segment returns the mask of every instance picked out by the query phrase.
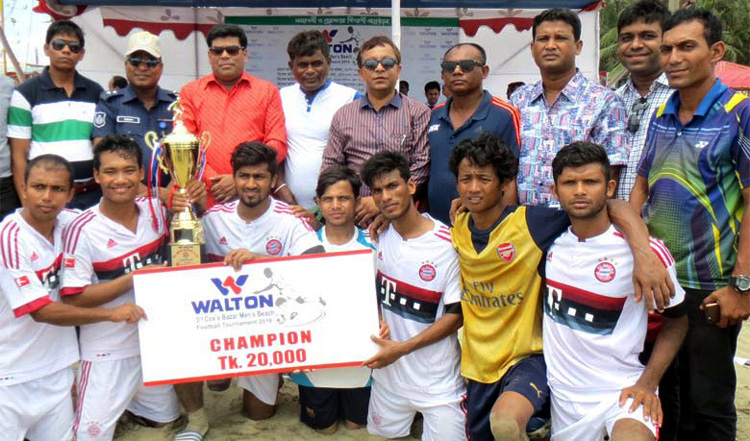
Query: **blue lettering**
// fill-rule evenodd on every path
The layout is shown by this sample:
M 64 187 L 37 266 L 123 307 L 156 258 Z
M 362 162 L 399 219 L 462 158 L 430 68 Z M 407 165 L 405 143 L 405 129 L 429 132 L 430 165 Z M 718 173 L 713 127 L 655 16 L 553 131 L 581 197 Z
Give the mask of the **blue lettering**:
M 207 313 L 209 309 L 209 301 L 199 301 L 197 302 L 191 302 L 193 307 L 196 314 Z

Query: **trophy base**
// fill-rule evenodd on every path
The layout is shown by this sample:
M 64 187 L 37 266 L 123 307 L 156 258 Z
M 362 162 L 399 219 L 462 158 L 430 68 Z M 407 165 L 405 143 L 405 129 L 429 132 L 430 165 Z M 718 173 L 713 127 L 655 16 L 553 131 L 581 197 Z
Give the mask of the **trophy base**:
M 207 261 L 206 254 L 206 248 L 205 244 L 167 244 L 167 251 L 168 263 L 170 267 L 174 267 L 194 265 L 199 265 Z

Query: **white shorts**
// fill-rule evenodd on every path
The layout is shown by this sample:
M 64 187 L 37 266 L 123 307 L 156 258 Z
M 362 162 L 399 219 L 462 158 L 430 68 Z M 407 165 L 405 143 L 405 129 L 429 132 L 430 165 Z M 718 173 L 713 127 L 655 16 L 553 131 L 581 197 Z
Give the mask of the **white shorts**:
M 159 422 L 170 422 L 179 418 L 179 404 L 172 386 L 164 386 L 146 387 L 142 385 L 140 356 L 123 359 L 91 362 L 82 360 L 78 373 L 78 400 L 75 422 L 73 428 L 76 440 L 109 440 L 113 438 L 116 422 L 126 409 L 140 416 Z
M 597 392 L 598 401 L 586 402 L 582 401 L 572 402 L 557 398 L 553 392 L 551 396 L 551 405 L 552 441 L 602 441 L 607 436 L 611 436 L 612 429 L 617 421 L 623 419 L 633 419 L 642 423 L 651 431 L 655 438 L 657 438 L 658 429 L 651 421 L 647 421 L 643 416 L 643 405 L 639 406 L 633 413 L 627 412 L 632 404 L 632 398 L 628 399 L 622 407 L 619 406 L 620 391 L 604 394 Z M 591 396 L 585 398 L 591 400 Z
M 279 374 L 273 373 L 275 374 L 270 374 L 250 376 L 245 376 L 237 378 L 237 385 L 253 394 L 256 398 L 265 403 L 272 406 L 276 404 L 278 393 L 280 377 Z
M 4 441 L 22 441 L 26 438 L 35 441 L 68 441 L 72 439 L 72 428 L 74 416 L 71 392 L 73 381 L 73 372 L 71 368 L 66 368 L 41 378 L 19 384 L 0 387 L 0 438 Z
M 405 396 L 382 385 L 373 379 L 368 414 L 367 430 L 371 434 L 387 438 L 398 438 L 408 436 L 416 412 L 420 412 L 424 418 L 422 441 L 453 441 L 466 439 L 465 414 L 460 406 L 463 399 L 463 391 L 436 395 L 426 393 L 419 396 Z

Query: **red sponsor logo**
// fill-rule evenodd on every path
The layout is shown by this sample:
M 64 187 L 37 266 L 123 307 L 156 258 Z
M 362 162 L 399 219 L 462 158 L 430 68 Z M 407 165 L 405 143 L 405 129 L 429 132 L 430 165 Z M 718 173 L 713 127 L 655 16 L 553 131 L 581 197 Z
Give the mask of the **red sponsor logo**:
M 595 269 L 594 274 L 597 280 L 601 282 L 606 283 L 611 281 L 615 278 L 616 272 L 614 265 L 609 262 L 602 262 L 597 265 Z
M 424 281 L 428 282 L 434 280 L 436 276 L 436 270 L 434 266 L 430 264 L 425 264 L 420 267 L 419 272 L 419 277 Z
M 32 252 L 30 259 L 32 262 L 38 260 L 39 258 L 38 254 L 36 252 Z
M 64 268 L 74 268 L 75 266 L 75 259 L 71 258 L 67 258 L 65 259 L 64 260 Z
M 114 240 L 110 238 L 107 243 L 107 248 L 112 248 L 116 246 L 117 244 Z
M 274 256 L 280 254 L 282 250 L 282 246 L 281 242 L 277 239 L 271 239 L 267 241 L 265 248 L 267 253 L 270 255 Z
M 28 277 L 26 276 L 22 276 L 15 279 L 15 283 L 17 284 L 18 288 L 21 288 L 30 284 L 30 281 Z
M 222 245 L 227 245 L 228 243 L 226 237 L 222 236 L 219 241 L 219 244 Z
M 515 247 L 512 243 L 503 243 L 497 247 L 496 251 L 499 257 L 503 260 L 507 262 L 512 261 L 516 254 Z

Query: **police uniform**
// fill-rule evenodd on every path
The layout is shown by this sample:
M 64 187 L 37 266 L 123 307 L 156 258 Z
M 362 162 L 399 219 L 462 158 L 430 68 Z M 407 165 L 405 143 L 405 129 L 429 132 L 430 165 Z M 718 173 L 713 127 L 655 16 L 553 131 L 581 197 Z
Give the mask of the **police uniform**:
M 156 100 L 151 109 L 147 110 L 134 91 L 133 86 L 129 85 L 121 90 L 111 90 L 103 92 L 97 105 L 94 118 L 93 138 L 99 138 L 111 134 L 122 134 L 127 135 L 133 139 L 141 146 L 143 155 L 142 162 L 147 172 L 152 156 L 152 151 L 145 142 L 145 135 L 151 131 L 156 132 L 160 137 L 171 132 L 173 113 L 167 109 L 177 99 L 177 94 L 173 91 L 157 87 Z M 169 176 L 162 172 L 162 186 L 166 186 L 169 181 Z

